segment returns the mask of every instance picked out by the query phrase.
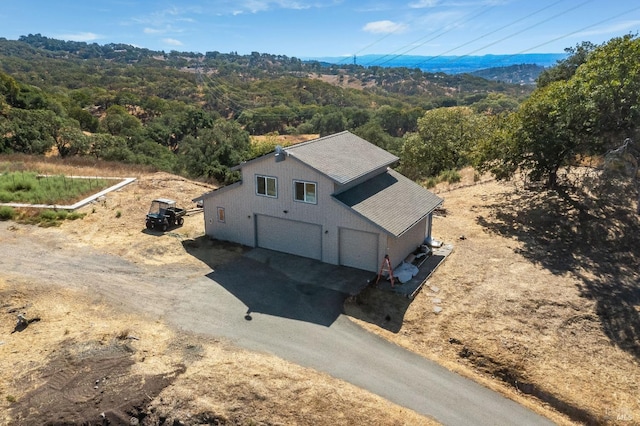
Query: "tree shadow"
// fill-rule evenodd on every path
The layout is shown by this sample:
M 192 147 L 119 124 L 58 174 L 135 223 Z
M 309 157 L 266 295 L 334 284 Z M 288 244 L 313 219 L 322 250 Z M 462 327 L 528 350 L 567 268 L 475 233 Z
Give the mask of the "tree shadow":
M 407 297 L 385 290 L 370 285 L 359 294 L 346 300 L 344 307 L 347 315 L 351 317 L 377 326 L 393 333 L 398 333 L 401 329 L 404 322 L 404 318 L 407 311 L 413 300 Z
M 634 198 L 635 191 L 631 184 L 605 178 L 585 180 L 582 185 L 554 190 L 524 191 L 505 195 L 497 202 L 490 206 L 491 212 L 488 217 L 479 216 L 476 221 L 491 232 L 519 240 L 522 244 L 519 254 L 557 274 L 571 273 L 580 281 L 579 288 L 581 295 L 596 302 L 596 311 L 604 331 L 612 343 L 640 359 L 640 217 L 635 213 Z

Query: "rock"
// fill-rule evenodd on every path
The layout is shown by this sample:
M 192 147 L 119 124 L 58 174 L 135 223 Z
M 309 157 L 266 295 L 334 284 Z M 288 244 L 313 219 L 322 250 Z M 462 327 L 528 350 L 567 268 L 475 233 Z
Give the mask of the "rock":
M 433 312 L 436 314 L 438 314 L 443 311 L 442 307 L 436 306 L 433 308 Z
M 433 293 L 438 293 L 439 291 L 439 287 L 435 286 L 430 286 L 431 291 L 435 292 Z
M 441 303 L 441 299 L 439 298 L 433 298 L 432 301 L 434 304 L 438 304 Z
M 473 355 L 473 352 L 469 349 L 465 345 L 459 353 L 459 356 L 463 358 L 468 358 Z

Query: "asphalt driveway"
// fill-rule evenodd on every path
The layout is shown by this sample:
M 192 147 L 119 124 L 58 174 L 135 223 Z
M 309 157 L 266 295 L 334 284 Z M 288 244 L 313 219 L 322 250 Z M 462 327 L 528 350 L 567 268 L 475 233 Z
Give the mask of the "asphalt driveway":
M 419 356 L 366 331 L 341 314 L 342 305 L 348 294 L 331 287 L 341 286 L 340 280 L 329 280 L 330 274 L 318 274 L 318 285 L 291 278 L 299 271 L 309 271 L 306 277 L 315 275 L 313 260 L 304 268 L 271 267 L 264 262 L 263 255 L 251 253 L 206 275 L 210 282 L 198 280 L 181 299 L 187 303 L 194 317 L 181 315 L 179 322 L 188 329 L 205 334 L 221 335 L 241 346 L 252 350 L 271 353 L 301 365 L 319 370 L 368 390 L 391 401 L 431 417 L 446 425 L 495 425 L 500 424 L 545 425 L 551 422 L 501 395 L 447 370 L 437 364 Z M 210 318 L 219 314 L 228 315 L 223 322 L 216 318 L 214 325 L 203 322 L 196 314 L 211 311 Z M 196 297 L 204 293 L 214 294 L 219 303 L 211 306 L 208 299 Z M 356 281 L 367 278 L 371 278 L 371 273 L 357 272 Z M 334 275 L 347 277 L 349 272 L 337 268 Z M 301 262 L 294 257 L 291 262 Z M 186 309 L 175 310 L 184 313 Z
M 61 233 L 34 234 L 28 238 L 13 235 L 6 224 L 0 223 L 0 237 L 2 252 L 0 268 L 4 276 L 63 286 L 90 289 L 117 303 L 158 316 L 177 328 L 212 336 L 225 338 L 244 348 L 273 354 L 301 365 L 325 372 L 448 425 L 490 425 L 505 424 L 534 425 L 553 424 L 546 419 L 496 393 L 365 331 L 340 313 L 343 301 L 347 294 L 339 289 L 312 285 L 303 269 L 295 269 L 297 276 L 284 273 L 246 254 L 212 272 L 211 268 L 175 265 L 147 267 L 77 244 Z

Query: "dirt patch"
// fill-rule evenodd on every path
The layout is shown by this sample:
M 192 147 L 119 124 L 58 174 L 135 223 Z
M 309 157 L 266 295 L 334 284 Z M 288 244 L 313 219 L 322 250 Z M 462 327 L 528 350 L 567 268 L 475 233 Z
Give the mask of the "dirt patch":
M 131 368 L 135 362 L 132 356 L 136 349 L 125 343 L 113 342 L 106 345 L 101 342 L 90 342 L 61 342 L 62 353 L 56 355 L 42 368 L 35 372 L 44 383 L 24 396 L 12 408 L 12 416 L 15 421 L 46 425 L 51 424 L 135 424 L 147 416 L 147 405 L 184 370 L 183 366 L 168 374 L 152 375 L 131 374 Z
M 310 78 L 314 78 L 333 85 L 345 88 L 349 88 L 354 89 L 363 90 L 367 88 L 371 88 L 376 86 L 376 82 L 372 80 L 373 81 L 364 82 L 352 76 L 344 74 L 313 74 L 308 76 Z

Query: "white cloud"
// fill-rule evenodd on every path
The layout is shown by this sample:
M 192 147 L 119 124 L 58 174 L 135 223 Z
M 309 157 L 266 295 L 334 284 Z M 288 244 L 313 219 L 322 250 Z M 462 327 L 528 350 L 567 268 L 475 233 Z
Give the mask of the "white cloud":
M 97 40 L 101 37 L 94 33 L 88 32 L 79 32 L 81 33 L 69 34 L 61 34 L 56 36 L 57 39 L 68 40 L 72 41 L 85 42 Z
M 239 15 L 245 13 L 257 13 L 280 9 L 299 10 L 303 10 L 315 8 L 322 8 L 329 7 L 343 3 L 344 0 L 218 0 L 215 4 L 215 13 L 218 15 Z
M 385 33 L 393 33 L 405 30 L 407 25 L 397 23 L 387 20 L 382 21 L 378 21 L 367 23 L 363 28 L 364 31 L 376 34 Z
M 437 6 L 440 2 L 440 0 L 419 0 L 408 4 L 410 8 L 431 8 Z
M 158 29 L 146 27 L 143 31 L 146 34 L 160 34 L 165 32 L 166 31 Z
M 161 40 L 166 44 L 173 46 L 181 46 L 184 44 L 180 41 L 175 39 L 169 38 L 165 38 Z
M 604 26 L 585 31 L 578 33 L 578 36 L 582 37 L 598 35 L 615 34 L 624 32 L 624 31 L 636 29 L 640 26 L 640 21 L 636 20 L 631 21 L 623 21 L 615 23 L 609 26 Z

